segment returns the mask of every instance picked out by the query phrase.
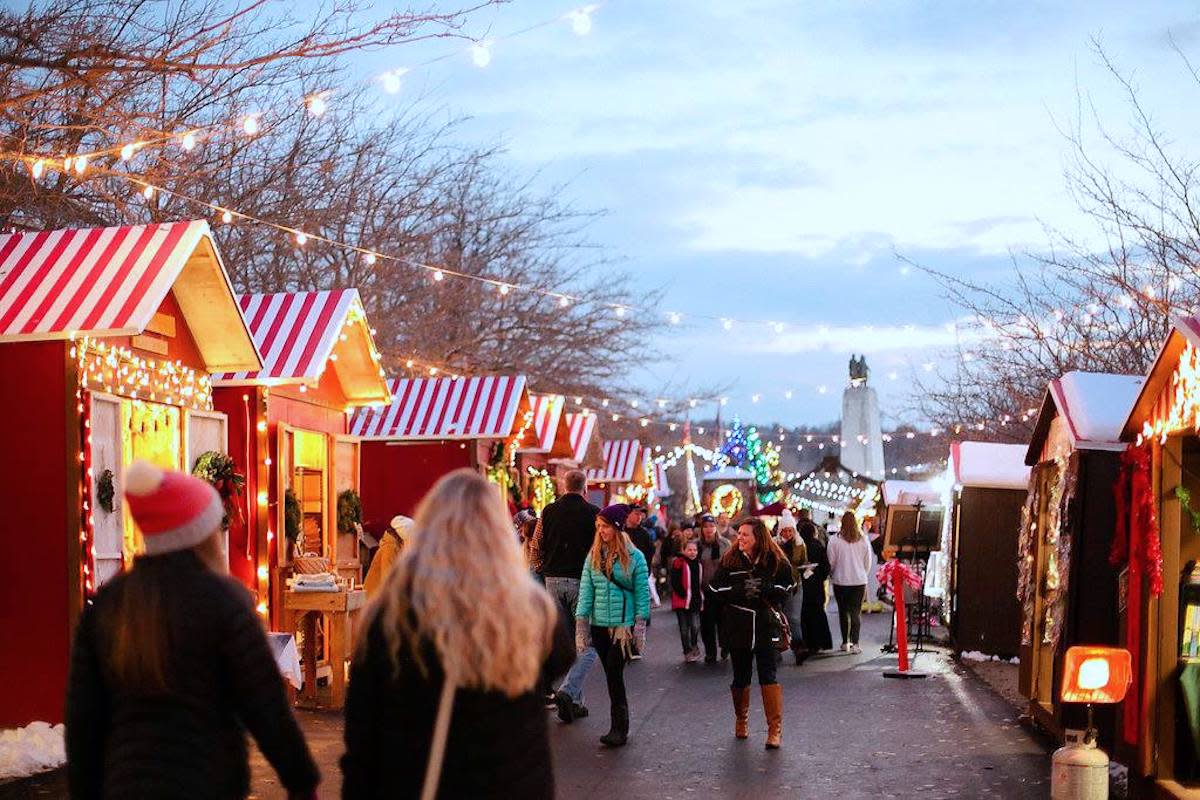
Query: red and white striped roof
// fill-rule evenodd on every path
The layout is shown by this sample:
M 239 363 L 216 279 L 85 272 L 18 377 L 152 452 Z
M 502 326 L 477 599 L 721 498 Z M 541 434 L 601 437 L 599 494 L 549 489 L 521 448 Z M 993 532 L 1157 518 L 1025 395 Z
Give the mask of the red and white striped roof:
M 216 370 L 259 364 L 244 322 L 234 323 L 223 302 L 227 297 L 232 305 L 233 293 L 205 220 L 125 226 L 0 234 L 0 341 L 64 340 L 80 334 L 96 337 L 142 334 L 172 288 L 177 288 L 178 300 L 207 365 Z M 197 247 L 206 240 L 212 256 L 197 266 L 183 292 L 175 286 Z
M 227 373 L 213 377 L 217 385 L 316 383 L 326 369 L 336 349 L 344 341 L 356 345 L 361 352 L 347 354 L 337 365 L 338 377 L 344 387 L 356 386 L 360 389 L 352 398 L 360 403 L 383 402 L 390 400 L 358 292 L 354 288 L 342 290 L 240 295 L 238 301 L 263 360 L 262 370 Z M 354 340 L 341 337 L 354 327 Z
M 394 398 L 389 405 L 358 409 L 351 419 L 350 434 L 369 439 L 415 441 L 426 440 L 491 439 L 508 437 L 520 429 L 524 422 L 524 413 L 532 413 L 524 376 L 489 376 L 485 377 L 395 379 L 388 382 Z M 523 442 L 533 443 L 532 431 Z
M 543 453 L 553 457 L 571 458 L 572 452 L 569 441 L 569 432 L 566 426 L 564 417 L 565 399 L 562 395 L 537 395 L 530 393 L 530 399 L 534 416 L 534 432 L 538 443 L 532 446 L 521 448 L 521 452 Z
M 596 429 L 597 417 L 594 413 L 566 413 L 566 422 L 569 433 L 569 439 L 573 454 L 573 460 L 579 464 L 583 464 L 587 459 L 590 444 Z
M 656 462 L 652 462 L 652 467 L 653 487 L 655 494 L 659 497 L 666 497 L 671 495 L 672 491 L 669 485 L 667 477 L 667 469 L 664 464 Z M 646 452 L 649 453 L 649 447 Z
M 593 481 L 617 483 L 629 483 L 644 479 L 645 450 L 637 439 L 631 440 L 612 440 L 603 442 L 604 467 L 588 469 L 588 478 Z

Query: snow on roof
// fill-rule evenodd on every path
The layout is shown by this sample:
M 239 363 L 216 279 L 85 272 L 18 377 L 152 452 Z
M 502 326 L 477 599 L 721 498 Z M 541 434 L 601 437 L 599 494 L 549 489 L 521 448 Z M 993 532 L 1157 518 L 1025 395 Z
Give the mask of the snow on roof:
M 703 476 L 702 480 L 707 481 L 728 481 L 751 480 L 755 479 L 753 473 L 741 468 L 732 465 L 728 465 L 723 467 L 705 472 Z
M 1123 426 L 1145 380 L 1144 376 L 1078 372 L 1069 372 L 1060 379 L 1051 382 L 1050 391 L 1059 412 L 1065 418 L 1074 446 L 1081 449 L 1124 449 L 1119 440 Z
M 895 480 L 887 480 L 882 483 L 881 489 L 885 505 L 915 505 L 918 501 L 924 504 L 941 504 L 941 495 L 931 482 L 927 481 Z
M 956 483 L 964 487 L 1026 489 L 1030 470 L 1025 464 L 1026 445 L 965 441 L 954 443 L 951 448 L 951 468 Z

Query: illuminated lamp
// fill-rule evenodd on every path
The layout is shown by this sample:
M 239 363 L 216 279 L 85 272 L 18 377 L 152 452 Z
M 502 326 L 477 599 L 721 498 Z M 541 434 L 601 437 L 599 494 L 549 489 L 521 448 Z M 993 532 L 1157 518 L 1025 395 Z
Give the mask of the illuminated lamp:
M 1060 699 L 1063 703 L 1087 703 L 1087 728 L 1081 739 L 1069 736 L 1065 745 L 1054 753 L 1052 758 L 1051 797 L 1107 798 L 1109 758 L 1097 745 L 1097 732 L 1094 726 L 1094 704 L 1117 704 L 1124 699 L 1132 678 L 1131 653 L 1123 648 L 1096 646 L 1072 646 L 1065 653 Z

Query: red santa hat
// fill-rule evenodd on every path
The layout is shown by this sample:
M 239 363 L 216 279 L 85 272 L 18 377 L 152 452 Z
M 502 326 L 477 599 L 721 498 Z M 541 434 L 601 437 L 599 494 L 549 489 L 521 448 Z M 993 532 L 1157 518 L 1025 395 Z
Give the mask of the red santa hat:
M 219 528 L 224 511 L 219 495 L 210 484 L 200 479 L 175 471 L 166 471 L 144 461 L 136 461 L 125 472 L 125 499 L 134 520 L 142 531 L 146 555 L 158 555 L 192 548 L 205 540 Z

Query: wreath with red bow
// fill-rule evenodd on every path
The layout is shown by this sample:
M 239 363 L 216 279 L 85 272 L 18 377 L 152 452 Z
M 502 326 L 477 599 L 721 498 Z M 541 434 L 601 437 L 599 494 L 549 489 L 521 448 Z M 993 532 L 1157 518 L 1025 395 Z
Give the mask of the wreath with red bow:
M 245 483 L 245 476 L 237 472 L 234 460 L 227 454 L 216 451 L 207 451 L 199 456 L 192 471 L 193 476 L 203 479 L 213 485 L 221 499 L 225 512 L 221 522 L 222 530 L 228 530 L 232 523 L 242 521 L 241 505 L 238 501 L 242 495 Z

